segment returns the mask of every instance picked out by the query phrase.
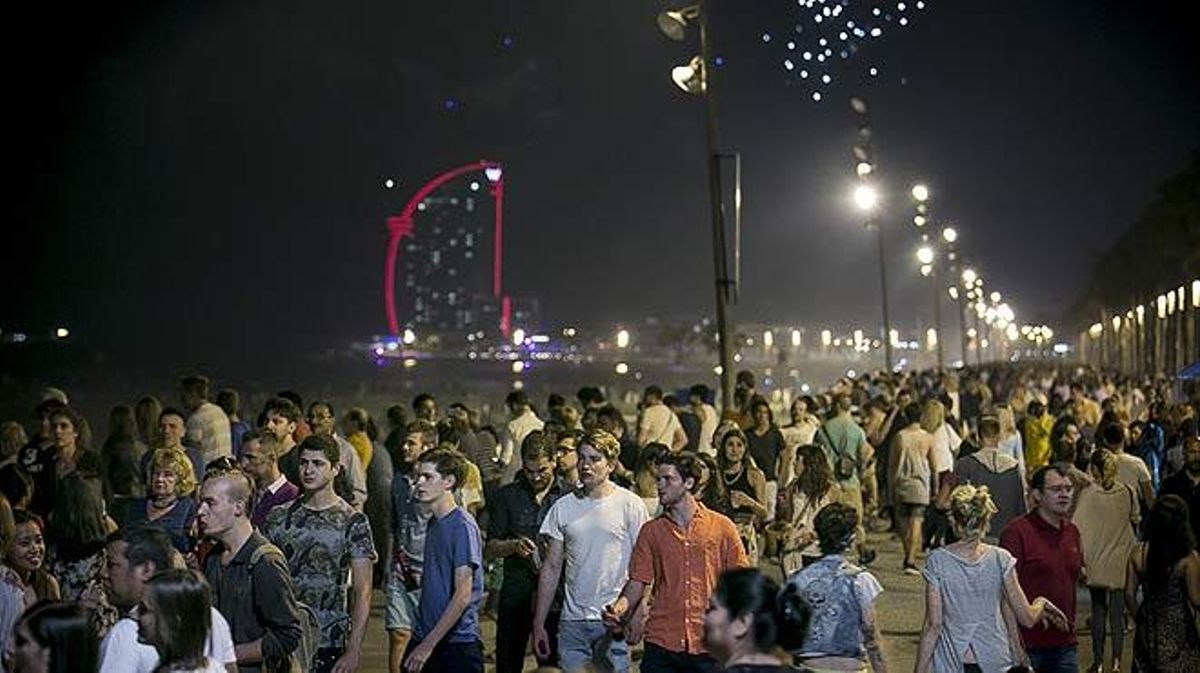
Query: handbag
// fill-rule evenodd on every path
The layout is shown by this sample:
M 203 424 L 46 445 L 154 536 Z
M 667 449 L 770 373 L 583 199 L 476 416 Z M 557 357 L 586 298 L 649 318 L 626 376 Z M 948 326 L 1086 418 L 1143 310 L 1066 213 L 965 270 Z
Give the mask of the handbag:
M 856 460 L 841 453 L 825 428 L 824 424 L 821 424 L 819 431 L 824 437 L 835 457 L 833 468 L 835 475 L 839 481 L 845 481 L 851 479 L 856 475 L 858 466 Z

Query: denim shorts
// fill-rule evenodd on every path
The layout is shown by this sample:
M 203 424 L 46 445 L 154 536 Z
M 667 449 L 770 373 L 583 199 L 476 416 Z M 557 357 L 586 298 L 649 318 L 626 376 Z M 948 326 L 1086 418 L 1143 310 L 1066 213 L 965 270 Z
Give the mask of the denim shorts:
M 385 626 L 387 631 L 405 631 L 412 632 L 414 629 L 420 595 L 420 588 L 410 591 L 406 590 L 399 573 L 393 573 L 388 582 L 386 595 L 387 599 L 385 613 Z
M 624 641 L 614 641 L 601 620 L 562 620 L 559 626 L 559 662 L 564 673 L 576 673 L 587 670 L 594 666 L 602 670 L 618 673 L 628 673 L 631 665 L 628 644 Z

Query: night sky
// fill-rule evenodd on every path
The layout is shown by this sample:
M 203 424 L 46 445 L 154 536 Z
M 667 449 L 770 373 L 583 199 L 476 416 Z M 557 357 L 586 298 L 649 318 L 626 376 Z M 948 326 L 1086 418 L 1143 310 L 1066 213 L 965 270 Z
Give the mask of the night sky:
M 506 286 L 515 295 L 539 297 L 549 322 L 603 323 L 711 312 L 711 257 L 705 188 L 703 105 L 674 88 L 667 73 L 698 50 L 697 40 L 674 43 L 659 35 L 653 18 L 665 3 L 617 1 L 397 2 L 146 2 L 76 8 L 42 7 L 9 29 L 16 35 L 2 47 L 9 72 L 10 191 L 5 203 L 10 238 L 0 258 L 6 290 L 0 329 L 45 329 L 63 323 L 94 344 L 125 352 L 309 349 L 384 330 L 381 288 L 386 218 L 430 176 L 483 157 L 506 164 Z M 810 11 L 781 0 L 715 0 L 713 13 L 723 149 L 742 151 L 745 175 L 742 319 L 848 326 L 878 325 L 877 250 L 852 207 L 854 119 L 846 100 L 855 93 L 871 102 L 879 176 L 886 189 L 894 321 L 911 328 L 931 313 L 928 281 L 917 275 L 907 186 L 924 179 L 934 192 L 933 215 L 956 223 L 965 253 L 1026 321 L 1055 321 L 1072 306 L 1095 259 L 1153 198 L 1155 187 L 1200 147 L 1200 67 L 1196 2 L 1081 0 L 928 0 L 903 29 L 893 21 L 848 59 L 833 58 L 821 102 L 812 101 L 812 85 L 782 66 L 788 38 L 802 45 L 814 36 Z M 847 14 L 874 6 L 850 3 Z

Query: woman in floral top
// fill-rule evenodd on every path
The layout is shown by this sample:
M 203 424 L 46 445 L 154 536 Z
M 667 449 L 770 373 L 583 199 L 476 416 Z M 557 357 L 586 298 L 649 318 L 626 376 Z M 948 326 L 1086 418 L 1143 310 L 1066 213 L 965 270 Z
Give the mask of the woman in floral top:
M 99 480 L 93 475 L 77 471 L 65 477 L 56 493 L 53 513 L 47 525 L 47 535 L 51 552 L 50 572 L 59 580 L 63 600 L 78 601 L 94 611 L 93 624 L 99 637 L 103 637 L 119 617 L 117 610 L 109 602 L 103 581 L 106 537 L 117 527 L 106 513 Z

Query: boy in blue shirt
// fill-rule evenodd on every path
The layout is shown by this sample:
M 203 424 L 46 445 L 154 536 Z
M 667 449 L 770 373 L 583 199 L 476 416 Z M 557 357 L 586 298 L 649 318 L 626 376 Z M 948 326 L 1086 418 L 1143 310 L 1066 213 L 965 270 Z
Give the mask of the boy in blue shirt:
M 423 670 L 482 673 L 484 668 L 481 635 L 478 616 L 483 591 L 482 544 L 479 528 L 472 516 L 456 504 L 452 491 L 463 481 L 467 471 L 466 458 L 458 452 L 438 449 L 423 454 L 419 459 L 414 497 L 432 513 L 426 536 L 423 572 L 414 639 L 404 666 L 406 673 L 418 673 Z

